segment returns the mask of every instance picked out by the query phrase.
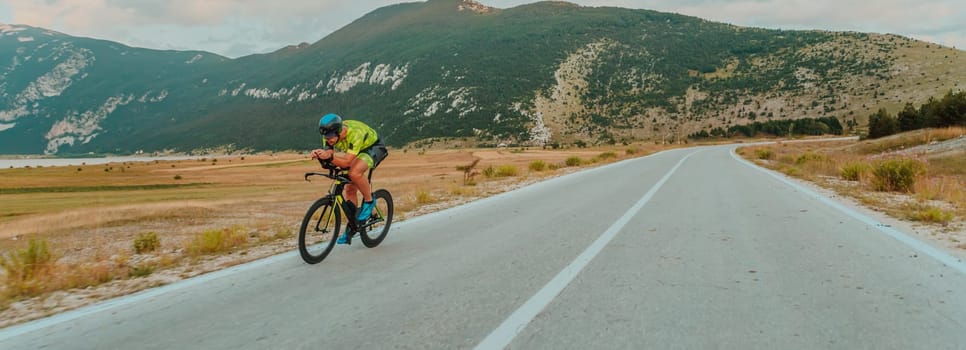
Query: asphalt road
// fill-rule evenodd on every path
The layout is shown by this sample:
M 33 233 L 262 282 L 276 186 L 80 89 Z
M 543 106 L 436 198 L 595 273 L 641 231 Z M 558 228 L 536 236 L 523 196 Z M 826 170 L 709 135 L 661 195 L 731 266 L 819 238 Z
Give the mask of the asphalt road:
M 306 265 L 292 252 L 37 321 L 0 330 L 0 349 L 500 349 L 817 349 L 966 349 L 966 265 L 951 252 L 946 252 L 732 156 L 730 145 L 669 151 L 565 176 L 469 204 L 397 224 L 381 247 L 366 249 L 360 244 L 339 247 L 320 265 Z

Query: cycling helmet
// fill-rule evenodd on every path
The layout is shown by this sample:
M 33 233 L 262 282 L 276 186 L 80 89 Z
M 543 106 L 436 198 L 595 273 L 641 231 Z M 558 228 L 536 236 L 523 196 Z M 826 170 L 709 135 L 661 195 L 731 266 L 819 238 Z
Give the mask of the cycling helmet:
M 331 113 L 325 115 L 320 119 L 319 124 L 319 130 L 320 134 L 324 137 L 329 137 L 337 135 L 341 132 L 343 124 L 342 118 L 336 114 Z

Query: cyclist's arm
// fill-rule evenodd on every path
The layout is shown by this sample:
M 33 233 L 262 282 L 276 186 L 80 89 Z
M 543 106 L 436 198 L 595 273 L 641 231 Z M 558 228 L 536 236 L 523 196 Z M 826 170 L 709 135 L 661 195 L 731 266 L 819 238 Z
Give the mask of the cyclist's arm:
M 346 154 L 340 156 L 333 154 L 332 160 L 331 162 L 335 165 L 341 168 L 348 169 L 352 163 L 356 158 L 356 154 L 348 153 L 344 153 Z

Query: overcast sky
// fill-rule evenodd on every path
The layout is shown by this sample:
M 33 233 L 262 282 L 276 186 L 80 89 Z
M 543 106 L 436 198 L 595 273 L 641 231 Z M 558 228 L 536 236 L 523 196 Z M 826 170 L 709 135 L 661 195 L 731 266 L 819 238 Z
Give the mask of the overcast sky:
M 132 46 L 160 49 L 204 50 L 234 58 L 248 54 L 270 52 L 285 46 L 302 42 L 313 43 L 374 9 L 406 0 L 53 0 L 0 0 L 0 23 L 23 24 L 51 29 L 75 36 L 83 36 L 116 41 Z M 584 6 L 611 6 L 673 12 L 736 25 L 780 29 L 822 29 L 826 30 L 892 33 L 966 50 L 966 0 L 570 0 Z M 479 0 L 486 5 L 499 8 L 508 8 L 535 1 L 529 0 Z

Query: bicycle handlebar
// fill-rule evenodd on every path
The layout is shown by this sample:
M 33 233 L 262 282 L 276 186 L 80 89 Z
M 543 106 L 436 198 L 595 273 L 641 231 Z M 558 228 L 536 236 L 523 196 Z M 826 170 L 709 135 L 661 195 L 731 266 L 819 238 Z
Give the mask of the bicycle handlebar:
M 331 162 L 331 158 L 326 160 L 321 159 L 317 159 L 321 166 L 325 169 L 332 171 L 337 171 L 342 170 L 342 169 L 336 166 Z
M 329 174 L 314 172 L 308 172 L 304 174 L 305 181 L 310 181 L 309 178 L 311 176 L 323 176 L 334 180 L 341 181 L 345 183 L 351 183 L 351 181 L 348 177 L 344 175 L 344 171 L 346 170 L 332 164 L 330 160 L 326 160 L 318 159 L 321 166 L 325 169 L 329 170 Z

